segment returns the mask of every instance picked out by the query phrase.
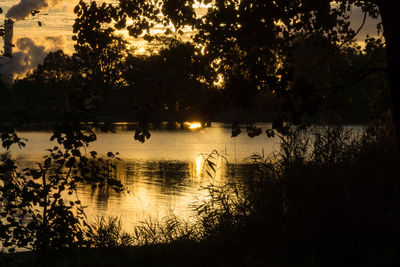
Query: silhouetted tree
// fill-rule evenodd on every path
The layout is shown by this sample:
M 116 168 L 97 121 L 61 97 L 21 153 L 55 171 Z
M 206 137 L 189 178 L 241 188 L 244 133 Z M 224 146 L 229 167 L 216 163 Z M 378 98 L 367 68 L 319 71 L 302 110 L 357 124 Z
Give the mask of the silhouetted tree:
M 366 16 L 375 18 L 382 17 L 382 24 L 378 24 L 378 28 L 383 30 L 387 52 L 387 64 L 393 104 L 393 120 L 398 133 L 400 133 L 399 99 L 396 81 L 393 72 L 398 63 L 395 48 L 398 40 L 395 30 L 395 9 L 392 3 L 377 0 L 365 1 L 352 0 L 346 1 L 306 1 L 302 0 L 288 1 L 213 1 L 207 0 L 195 2 L 209 5 L 205 16 L 197 15 L 193 0 L 173 1 L 169 0 L 149 1 L 136 1 L 120 0 L 118 5 L 110 11 L 116 21 L 115 27 L 119 29 L 125 27 L 133 37 L 145 37 L 148 41 L 152 39 L 150 30 L 155 26 L 164 25 L 166 34 L 183 34 L 186 28 L 197 29 L 193 41 L 202 48 L 205 55 L 214 67 L 216 78 L 219 73 L 223 75 L 226 89 L 236 99 L 246 105 L 252 105 L 251 100 L 258 91 L 268 90 L 289 99 L 298 98 L 301 104 L 291 107 L 293 115 L 299 115 L 325 88 L 315 86 L 309 78 L 317 73 L 319 68 L 334 60 L 337 53 L 336 47 L 343 48 L 351 44 L 360 29 L 350 28 L 351 8 L 360 7 Z M 311 61 L 307 58 L 302 59 L 310 62 L 300 78 L 294 64 L 298 53 L 299 44 L 313 40 L 324 39 L 325 49 Z M 377 71 L 385 71 L 386 67 L 372 70 L 368 65 L 364 70 L 357 73 L 350 80 L 328 87 L 333 90 L 359 81 Z M 127 24 L 128 18 L 132 21 Z
M 199 120 L 203 121 L 210 120 L 212 115 L 220 107 L 216 106 L 210 108 L 210 103 L 213 99 L 218 97 L 218 92 L 211 86 L 202 81 L 207 73 L 204 67 L 201 57 L 196 56 L 196 49 L 193 44 L 173 39 L 168 40 L 164 40 L 165 44 L 158 52 L 151 55 L 130 55 L 126 62 L 128 70 L 125 74 L 124 78 L 133 92 L 132 99 L 135 107 L 141 111 L 142 116 L 150 120 L 156 117 L 171 120 L 177 120 L 181 122 L 188 120 Z
M 120 37 L 115 35 L 115 30 L 109 27 L 104 27 L 104 24 L 111 23 L 112 19 L 116 17 L 113 7 L 104 3 L 98 6 L 94 0 L 88 4 L 80 0 L 74 11 L 78 15 L 72 28 L 75 34 L 72 39 L 76 41 L 75 49 L 76 53 L 74 56 L 83 77 L 91 82 L 97 90 L 99 96 L 102 96 L 105 109 L 109 108 L 112 91 L 121 87 L 124 83 L 122 76 L 124 66 L 124 60 L 127 55 L 127 42 Z
M 33 167 L 23 168 L 7 153 L 0 155 L 0 242 L 1 252 L 5 251 L 12 252 L 17 248 L 30 249 L 40 253 L 45 257 L 49 257 L 48 251 L 63 248 L 80 247 L 91 245 L 85 239 L 83 228 L 87 226 L 82 204 L 78 199 L 66 199 L 65 194 L 71 195 L 76 192 L 78 183 L 88 183 L 101 186 L 106 183 L 118 191 L 122 189 L 121 183 L 114 179 L 112 172 L 114 165 L 97 157 L 97 153 L 93 151 L 86 153 L 86 149 L 90 143 L 96 140 L 92 122 L 95 121 L 93 103 L 93 93 L 82 81 L 86 77 L 82 68 L 77 68 L 77 58 L 66 56 L 61 50 L 47 56 L 44 63 L 22 80 L 18 82 L 15 88 L 22 95 L 30 94 L 30 101 L 39 106 L 44 103 L 53 105 L 56 109 L 45 118 L 51 125 L 52 134 L 50 140 L 55 140 L 59 145 L 47 149 L 48 154 Z M 9 150 L 12 145 L 23 149 L 26 140 L 16 132 L 17 128 L 30 123 L 37 123 L 41 118 L 33 120 L 31 114 L 22 113 L 0 118 L 0 137 L 2 147 Z M 60 91 L 51 93 L 59 96 L 63 95 L 62 89 L 55 85 L 69 84 L 69 90 L 68 104 L 58 102 L 48 98 L 49 92 L 39 92 L 51 89 Z M 107 157 L 112 159 L 116 157 L 115 153 L 108 152 Z M 27 91 L 28 86 L 32 92 Z

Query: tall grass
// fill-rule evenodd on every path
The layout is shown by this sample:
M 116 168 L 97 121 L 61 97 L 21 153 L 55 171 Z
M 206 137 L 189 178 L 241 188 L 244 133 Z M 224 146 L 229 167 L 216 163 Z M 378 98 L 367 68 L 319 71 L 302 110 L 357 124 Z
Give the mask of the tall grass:
M 361 265 L 371 262 L 370 255 L 385 255 L 385 257 L 372 256 L 373 261 L 390 264 L 398 260 L 398 254 L 389 251 L 397 250 L 400 239 L 398 228 L 400 200 L 400 160 L 393 136 L 387 128 L 378 126 L 355 132 L 339 126 L 318 127 L 310 131 L 294 130 L 281 137 L 281 150 L 269 156 L 256 154 L 251 157 L 254 169 L 243 186 L 210 187 L 210 201 L 199 206 L 199 219 L 202 223 L 203 238 L 225 245 L 229 244 L 245 255 L 265 259 L 279 259 L 293 264 L 301 262 L 313 262 L 313 264 L 332 265 L 342 264 Z

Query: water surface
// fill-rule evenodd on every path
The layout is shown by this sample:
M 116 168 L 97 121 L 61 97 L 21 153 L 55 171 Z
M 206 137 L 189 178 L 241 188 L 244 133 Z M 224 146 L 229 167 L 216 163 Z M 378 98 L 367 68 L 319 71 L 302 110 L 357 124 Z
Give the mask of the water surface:
M 212 178 L 204 171 L 204 158 L 214 150 L 225 157 L 228 163 L 244 163 L 252 153 L 269 153 L 278 148 L 279 140 L 267 138 L 265 134 L 250 139 L 245 132 L 232 139 L 230 126 L 219 123 L 213 123 L 212 127 L 194 130 L 151 130 L 151 138 L 143 144 L 134 140 L 132 130 L 125 125 L 116 127 L 116 133 L 97 133 L 98 140 L 87 148 L 86 152 L 94 150 L 100 155 L 104 155 L 108 152 L 119 152 L 121 160 L 117 162 L 117 178 L 121 180 L 126 188 L 123 192 L 118 193 L 107 187 L 99 188 L 94 188 L 89 185 L 81 185 L 78 189 L 78 195 L 84 205 L 87 205 L 86 213 L 90 220 L 95 220 L 97 216 L 120 216 L 125 229 L 129 231 L 132 225 L 149 218 L 154 219 L 161 219 L 171 212 L 179 216 L 190 216 L 196 197 L 204 196 L 206 192 L 203 187 L 211 183 L 221 184 L 240 179 L 240 176 L 234 174 L 224 160 L 219 159 L 217 174 Z M 50 133 L 42 131 L 26 131 L 20 133 L 21 137 L 27 138 L 26 147 L 22 149 L 15 147 L 11 149 L 11 155 L 23 165 L 34 166 L 46 153 L 45 149 L 53 147 L 57 143 L 49 141 Z M 269 124 L 260 124 L 264 131 L 272 126 Z

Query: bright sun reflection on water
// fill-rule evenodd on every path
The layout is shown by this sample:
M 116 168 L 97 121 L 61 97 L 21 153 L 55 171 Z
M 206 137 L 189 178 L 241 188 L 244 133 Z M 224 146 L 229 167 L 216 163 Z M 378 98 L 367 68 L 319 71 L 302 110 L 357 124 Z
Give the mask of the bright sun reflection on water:
M 201 123 L 197 122 L 188 123 L 190 122 L 186 123 L 190 126 L 187 128 L 192 129 L 197 129 L 202 127 Z
M 195 166 L 196 168 L 196 176 L 197 178 L 201 178 L 201 174 L 203 166 L 203 162 L 204 160 L 202 156 L 200 155 L 199 154 L 196 158 Z

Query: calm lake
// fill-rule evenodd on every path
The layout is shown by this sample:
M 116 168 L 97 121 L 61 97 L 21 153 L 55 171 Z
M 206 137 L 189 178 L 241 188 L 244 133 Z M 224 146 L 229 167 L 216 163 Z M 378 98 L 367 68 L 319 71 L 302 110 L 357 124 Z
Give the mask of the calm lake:
M 208 193 L 203 187 L 211 183 L 222 184 L 235 180 L 240 180 L 240 175 L 231 172 L 229 165 L 221 160 L 218 166 L 217 174 L 213 179 L 204 171 L 204 156 L 215 150 L 226 157 L 228 163 L 245 163 L 253 153 L 267 154 L 279 148 L 279 138 L 266 138 L 265 129 L 271 128 L 271 124 L 257 124 L 265 133 L 252 139 L 248 137 L 244 129 L 238 137 L 231 138 L 231 126 L 220 123 L 214 123 L 208 128 L 178 130 L 152 130 L 150 139 L 143 144 L 134 140 L 133 133 L 128 124 L 116 124 L 115 133 L 97 133 L 98 140 L 88 148 L 87 152 L 94 150 L 100 155 L 106 155 L 108 151 L 119 152 L 121 160 L 117 164 L 117 178 L 121 180 L 126 188 L 123 192 L 117 193 L 107 187 L 93 189 L 90 185 L 81 185 L 78 189 L 78 195 L 83 204 L 87 206 L 86 211 L 89 220 L 95 220 L 99 216 L 117 216 L 121 218 L 125 230 L 130 231 L 133 225 L 144 220 L 153 219 L 160 219 L 172 212 L 179 216 L 188 217 L 193 211 L 192 205 L 198 197 L 204 196 Z M 23 166 L 34 166 L 35 162 L 40 162 L 47 149 L 57 144 L 49 141 L 51 133 L 42 131 L 26 131 L 18 133 L 27 140 L 25 148 L 12 147 L 10 154 Z

